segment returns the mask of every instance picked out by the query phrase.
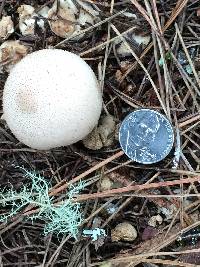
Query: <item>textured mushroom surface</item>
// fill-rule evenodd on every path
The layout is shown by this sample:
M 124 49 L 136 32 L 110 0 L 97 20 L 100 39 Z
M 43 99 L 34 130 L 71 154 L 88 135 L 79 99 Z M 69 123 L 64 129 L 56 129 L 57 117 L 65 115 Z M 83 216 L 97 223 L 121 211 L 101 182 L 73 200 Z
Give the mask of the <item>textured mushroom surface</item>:
M 30 147 L 38 149 L 48 149 L 61 146 L 69 145 L 83 139 L 97 125 L 101 111 L 102 99 L 98 83 L 94 73 L 87 63 L 78 56 L 69 52 L 57 49 L 44 49 L 28 55 L 15 65 L 10 74 L 6 82 L 3 94 L 3 107 L 4 117 L 9 127 L 18 140 Z

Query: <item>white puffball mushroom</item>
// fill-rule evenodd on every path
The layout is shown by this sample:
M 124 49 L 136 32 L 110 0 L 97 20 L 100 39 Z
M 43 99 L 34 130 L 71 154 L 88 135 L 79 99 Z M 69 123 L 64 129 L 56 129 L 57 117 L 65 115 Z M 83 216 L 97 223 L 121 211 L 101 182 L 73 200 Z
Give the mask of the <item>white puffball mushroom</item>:
M 98 83 L 94 73 L 87 63 L 77 55 L 63 50 L 55 49 L 44 49 L 28 55 L 15 65 L 6 81 L 3 93 L 3 108 L 4 118 L 12 132 L 18 140 L 30 147 L 37 149 L 45 150 L 57 147 L 69 145 L 83 139 L 97 124 L 100 116 L 102 104 L 102 97 Z

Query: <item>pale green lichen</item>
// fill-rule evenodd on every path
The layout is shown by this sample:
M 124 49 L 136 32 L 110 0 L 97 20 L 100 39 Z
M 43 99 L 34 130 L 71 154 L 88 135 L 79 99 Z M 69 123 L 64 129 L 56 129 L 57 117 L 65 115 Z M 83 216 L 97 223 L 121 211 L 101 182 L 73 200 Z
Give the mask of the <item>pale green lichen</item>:
M 25 169 L 20 167 L 24 172 L 25 177 L 29 178 L 31 183 L 22 187 L 20 191 L 17 191 L 12 188 L 8 189 L 4 188 L 4 189 L 0 191 L 0 205 L 10 210 L 4 214 L 0 214 L 0 222 L 7 222 L 11 218 L 21 211 L 29 204 L 35 207 L 39 208 L 39 212 L 30 217 L 26 218 L 33 221 L 37 219 L 43 220 L 45 222 L 44 231 L 45 236 L 50 233 L 63 234 L 71 234 L 75 239 L 79 231 L 79 227 L 83 221 L 83 218 L 81 210 L 80 203 L 72 202 L 72 198 L 76 195 L 83 189 L 85 185 L 82 181 L 77 184 L 71 185 L 66 193 L 66 198 L 58 205 L 54 205 L 55 197 L 49 196 L 48 192 L 51 187 L 51 184 L 45 180 L 45 178 L 34 172 L 30 172 Z

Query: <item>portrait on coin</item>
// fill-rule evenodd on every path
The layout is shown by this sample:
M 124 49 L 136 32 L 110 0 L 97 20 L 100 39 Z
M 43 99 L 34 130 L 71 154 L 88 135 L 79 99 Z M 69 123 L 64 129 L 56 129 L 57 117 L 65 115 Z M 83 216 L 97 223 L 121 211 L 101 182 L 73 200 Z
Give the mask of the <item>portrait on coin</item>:
M 155 152 L 153 148 L 153 143 L 155 140 L 157 132 L 159 131 L 160 125 L 158 116 L 154 113 L 149 113 L 148 111 L 144 112 L 138 116 L 133 117 L 135 118 L 130 118 L 126 128 L 127 134 L 126 147 L 125 149 L 127 153 L 134 160 L 140 162 L 154 162 L 156 158 L 156 156 Z

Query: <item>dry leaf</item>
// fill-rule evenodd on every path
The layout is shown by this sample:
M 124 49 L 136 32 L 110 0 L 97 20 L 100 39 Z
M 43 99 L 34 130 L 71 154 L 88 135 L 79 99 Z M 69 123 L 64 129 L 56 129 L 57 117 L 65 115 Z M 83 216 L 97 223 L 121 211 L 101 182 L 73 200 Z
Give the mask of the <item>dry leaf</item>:
M 158 232 L 158 230 L 150 226 L 147 226 L 144 230 L 142 234 L 142 240 L 145 241 L 150 239 L 154 237 Z
M 0 21 L 0 41 L 6 40 L 14 31 L 14 25 L 12 20 L 10 16 L 4 16 Z
M 49 11 L 48 14 L 49 24 L 52 31 L 53 32 L 57 35 L 63 38 L 65 38 L 73 34 L 75 30 L 75 20 L 76 22 L 75 15 L 74 10 L 73 10 L 67 6 L 61 5 L 57 6 L 57 1 L 55 1 L 52 7 Z
M 150 35 L 142 33 L 136 33 L 136 29 L 132 29 L 134 30 L 130 32 L 125 35 L 124 34 L 124 38 L 128 41 L 128 43 L 132 44 L 132 43 L 139 47 L 140 47 L 143 49 L 147 46 L 150 41 L 151 38 Z M 131 54 L 131 53 L 124 42 L 124 41 L 119 38 L 118 38 L 113 42 L 116 47 L 116 52 L 117 52 L 119 56 L 125 57 L 126 56 L 130 56 Z
M 34 35 L 35 27 L 36 22 L 38 26 L 42 29 L 44 29 L 44 22 L 42 19 L 38 19 L 38 14 L 42 15 L 43 17 L 47 17 L 47 14 L 48 8 L 46 7 L 43 9 L 37 14 L 35 12 L 35 8 L 29 5 L 21 5 L 17 10 L 19 14 L 19 27 L 20 31 L 23 36 L 30 35 Z
M 29 50 L 29 48 L 24 45 L 19 42 L 21 41 L 5 41 L 0 47 L 0 70 L 4 70 L 8 72 L 10 72 L 10 71 L 17 62 L 21 60 L 24 56 L 28 54 Z
M 52 31 L 53 32 L 58 36 L 64 38 L 76 36 L 71 40 L 78 40 L 84 36 L 84 34 L 81 34 L 77 36 L 74 35 L 76 35 L 89 25 L 93 25 L 98 18 L 99 13 L 93 9 L 93 7 L 88 3 L 83 3 L 82 1 L 78 1 L 78 3 L 82 7 L 78 10 L 72 1 L 59 0 L 59 5 L 56 0 L 52 7 L 49 11 L 48 14 L 49 24 Z

